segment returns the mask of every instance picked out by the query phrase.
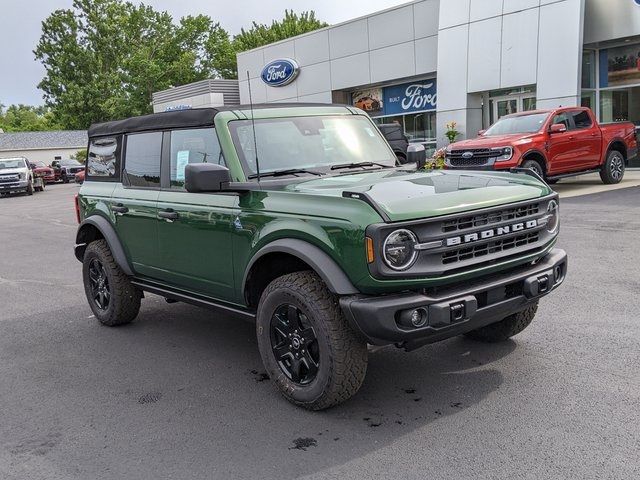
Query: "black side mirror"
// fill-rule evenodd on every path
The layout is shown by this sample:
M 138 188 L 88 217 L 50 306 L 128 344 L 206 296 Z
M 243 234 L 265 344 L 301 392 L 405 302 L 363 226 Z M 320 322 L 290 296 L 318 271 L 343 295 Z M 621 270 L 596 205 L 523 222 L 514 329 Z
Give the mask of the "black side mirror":
M 416 143 L 412 143 L 407 148 L 407 163 L 416 163 L 418 170 L 424 167 L 426 163 L 426 151 L 424 145 Z
M 185 189 L 189 192 L 193 193 L 206 192 L 218 192 L 226 189 L 231 179 L 229 171 L 226 167 L 216 164 L 202 163 L 196 164 L 188 164 L 185 168 Z

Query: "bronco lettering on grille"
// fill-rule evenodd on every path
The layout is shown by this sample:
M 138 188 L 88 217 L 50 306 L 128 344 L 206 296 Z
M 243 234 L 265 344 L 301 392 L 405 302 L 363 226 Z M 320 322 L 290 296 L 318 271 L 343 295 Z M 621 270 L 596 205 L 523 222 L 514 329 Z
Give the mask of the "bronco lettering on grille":
M 451 237 L 446 239 L 446 246 L 455 246 L 474 242 L 512 233 L 534 228 L 538 226 L 538 220 L 533 220 L 527 221 L 499 227 L 478 232 L 468 234 L 461 236 Z

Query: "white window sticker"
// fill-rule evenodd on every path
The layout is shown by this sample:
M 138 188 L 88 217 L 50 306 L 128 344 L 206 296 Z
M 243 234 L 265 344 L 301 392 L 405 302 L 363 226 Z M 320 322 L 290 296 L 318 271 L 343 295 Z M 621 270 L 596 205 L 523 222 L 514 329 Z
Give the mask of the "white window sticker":
M 177 152 L 176 161 L 176 181 L 185 181 L 185 169 L 189 162 L 189 150 L 183 150 Z

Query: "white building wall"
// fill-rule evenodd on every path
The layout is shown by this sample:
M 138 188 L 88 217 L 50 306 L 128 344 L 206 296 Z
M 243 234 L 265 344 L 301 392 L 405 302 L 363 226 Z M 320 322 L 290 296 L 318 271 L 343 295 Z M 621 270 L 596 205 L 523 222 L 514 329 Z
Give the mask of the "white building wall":
M 585 12 L 584 43 L 587 44 L 640 35 L 640 5 L 638 5 L 632 0 L 585 0 Z
M 260 48 L 237 55 L 241 103 L 249 103 L 247 74 L 248 70 L 253 103 L 304 101 L 331 103 L 332 91 L 356 88 L 374 83 L 381 83 L 435 73 L 437 62 L 438 13 L 440 0 L 423 0 L 390 9 Z M 260 79 L 261 69 L 269 62 L 282 57 L 295 59 L 300 66 L 300 72 L 295 81 L 285 87 L 268 87 Z
M 580 73 L 585 0 L 448 0 L 440 3 L 437 59 L 438 101 L 437 135 L 439 145 L 445 144 L 445 124 L 455 120 L 462 139 L 474 136 L 482 126 L 481 92 L 531 85 L 537 85 L 537 105 L 541 108 L 562 105 L 577 105 L 580 100 Z
M 48 165 L 49 165 L 54 161 L 56 156 L 66 159 L 76 154 L 79 150 L 86 149 L 86 145 L 75 148 L 68 149 L 34 149 L 12 150 L 4 150 L 0 151 L 0 158 L 23 157 L 27 158 L 31 162 L 41 161 Z

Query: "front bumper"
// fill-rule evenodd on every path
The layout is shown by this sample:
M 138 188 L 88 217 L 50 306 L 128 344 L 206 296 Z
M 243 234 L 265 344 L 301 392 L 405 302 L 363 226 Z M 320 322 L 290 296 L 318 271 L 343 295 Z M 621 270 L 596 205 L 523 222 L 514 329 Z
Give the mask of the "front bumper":
M 27 189 L 28 185 L 28 181 L 24 180 L 25 181 L 11 182 L 13 183 L 0 184 L 0 192 L 6 192 L 23 191 Z
M 372 345 L 398 344 L 408 350 L 456 336 L 501 320 L 514 313 L 524 310 L 527 306 L 555 289 L 564 281 L 567 270 L 567 255 L 562 249 L 552 249 L 547 255 L 534 264 L 522 266 L 508 272 L 478 279 L 467 283 L 421 292 L 404 292 L 395 294 L 374 296 L 360 295 L 341 297 L 340 304 L 351 325 Z M 420 309 L 427 314 L 428 321 L 424 326 L 417 328 L 402 326 L 399 318 L 414 309 Z

